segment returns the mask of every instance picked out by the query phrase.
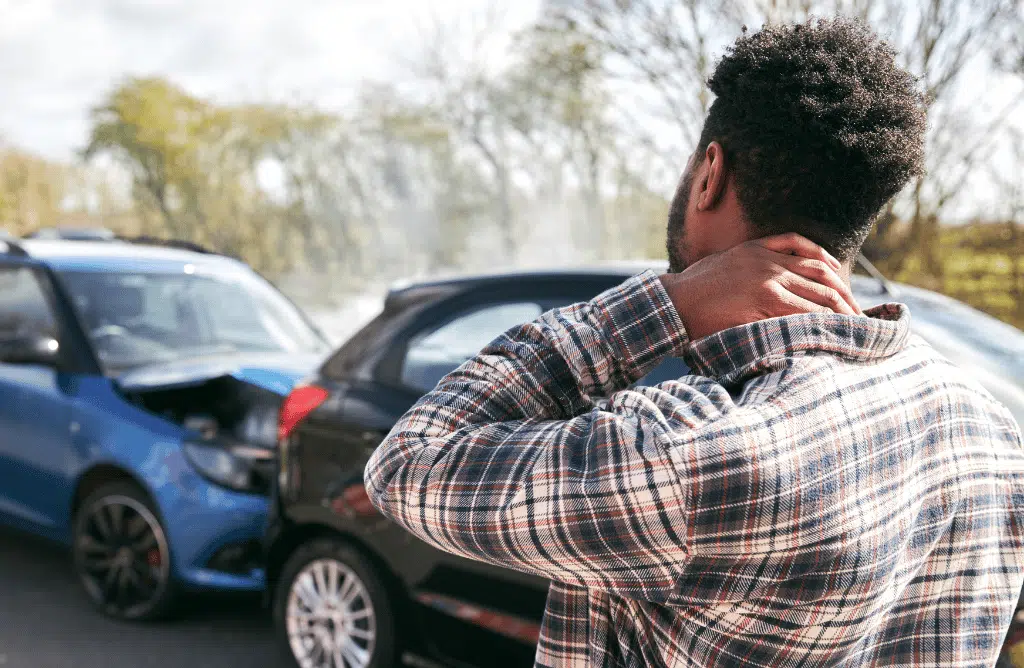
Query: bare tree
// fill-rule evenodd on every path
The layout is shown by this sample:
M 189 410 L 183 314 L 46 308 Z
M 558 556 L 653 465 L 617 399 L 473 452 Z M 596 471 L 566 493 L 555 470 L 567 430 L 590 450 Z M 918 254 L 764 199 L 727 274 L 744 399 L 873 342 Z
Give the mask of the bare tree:
M 470 147 L 490 172 L 491 187 L 495 205 L 495 220 L 506 260 L 512 261 L 518 253 L 521 230 L 517 229 L 514 211 L 514 200 L 512 138 L 514 131 L 504 110 L 506 94 L 491 62 L 495 49 L 495 43 L 502 35 L 502 14 L 497 4 L 490 4 L 483 13 L 468 16 L 468 25 L 446 24 L 434 19 L 424 31 L 422 50 L 414 59 L 406 61 L 406 66 L 418 82 L 428 86 L 426 106 Z
M 605 202 L 610 196 L 610 171 L 618 158 L 617 129 L 609 118 L 609 97 L 600 63 L 600 47 L 577 33 L 560 33 L 540 27 L 525 32 L 518 37 L 516 50 L 523 55 L 508 68 L 506 77 L 507 105 L 514 126 L 526 141 L 533 156 L 543 156 L 547 146 L 557 147 L 546 169 L 560 187 L 549 192 L 551 197 L 571 197 L 568 186 L 573 186 L 582 206 L 578 247 L 595 251 L 598 257 L 606 257 L 613 252 L 610 230 L 611 221 L 605 216 Z
M 632 135 L 635 146 L 661 155 L 670 178 L 675 178 L 686 153 L 696 142 L 711 100 L 706 83 L 713 66 L 713 49 L 723 36 L 740 32 L 743 10 L 738 0 L 681 0 L 677 2 L 662 2 L 658 0 L 578 0 L 569 2 L 549 2 L 541 22 L 552 30 L 577 33 L 604 50 L 603 68 L 614 88 L 621 131 Z
M 755 26 L 764 22 L 792 22 L 836 14 L 857 17 L 873 25 L 894 44 L 908 69 L 918 75 L 929 100 L 931 123 L 927 151 L 927 173 L 911 185 L 908 192 L 884 213 L 869 248 L 889 270 L 898 273 L 910 255 L 920 255 L 926 272 L 937 277 L 943 271 L 937 253 L 938 225 L 948 207 L 968 194 L 970 180 L 991 144 L 1000 142 L 1020 106 L 1020 98 L 986 116 L 976 109 L 975 101 L 964 98 L 964 86 L 973 71 L 997 58 L 1011 71 L 1019 71 L 1021 58 L 1022 4 L 1017 0 L 846 0 L 750 0 L 661 2 L 657 0 L 566 0 L 548 3 L 545 21 L 563 31 L 578 31 L 606 49 L 604 68 L 629 91 L 619 112 L 628 127 L 647 129 L 637 134 L 637 149 L 664 153 L 668 170 L 679 169 L 687 150 L 694 144 L 711 99 L 705 83 L 712 69 L 711 52 L 737 35 L 741 24 Z M 896 223 L 903 217 L 910 222 L 905 226 Z

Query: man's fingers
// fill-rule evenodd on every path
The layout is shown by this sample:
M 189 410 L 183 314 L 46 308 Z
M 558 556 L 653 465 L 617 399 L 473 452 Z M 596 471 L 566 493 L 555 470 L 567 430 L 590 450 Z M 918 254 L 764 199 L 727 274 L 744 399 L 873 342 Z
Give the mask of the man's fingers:
M 816 280 L 805 278 L 798 274 L 789 274 L 781 279 L 783 287 L 794 295 L 820 307 L 813 310 L 820 312 L 823 308 L 834 313 L 848 315 L 857 315 L 857 313 L 838 290 Z
M 789 302 L 793 309 L 792 315 L 796 315 L 813 312 L 830 313 L 835 313 L 829 307 L 820 305 L 814 302 L 795 295 L 791 294 Z
M 852 314 L 860 314 L 861 310 L 854 297 L 849 285 L 838 275 L 834 269 L 823 261 L 792 256 L 781 256 L 779 260 L 779 264 L 794 273 L 827 286 L 838 292 L 852 310 Z
M 841 269 L 841 263 L 823 248 L 806 238 L 796 233 L 786 233 L 758 239 L 754 242 L 774 252 L 790 255 L 795 255 L 810 259 L 820 260 L 830 265 L 836 270 Z
M 764 316 L 770 318 L 804 314 L 813 312 L 834 313 L 830 306 L 822 305 L 796 294 L 801 290 L 794 291 L 780 283 L 776 283 L 772 291 L 775 299 L 765 303 L 770 305 L 764 312 Z M 794 277 L 795 280 L 804 280 L 799 277 Z

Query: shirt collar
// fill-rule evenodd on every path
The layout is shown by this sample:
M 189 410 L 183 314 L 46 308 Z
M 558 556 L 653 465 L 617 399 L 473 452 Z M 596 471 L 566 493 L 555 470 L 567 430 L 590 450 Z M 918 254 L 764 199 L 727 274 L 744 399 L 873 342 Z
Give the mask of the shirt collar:
M 821 352 L 859 361 L 879 360 L 891 356 L 904 348 L 909 335 L 910 311 L 904 304 L 886 303 L 867 310 L 864 317 L 815 313 L 763 320 L 719 332 L 693 342 L 686 349 L 684 356 L 694 373 L 718 379 L 724 384 L 740 382 L 750 377 L 773 370 L 783 359 L 799 354 Z

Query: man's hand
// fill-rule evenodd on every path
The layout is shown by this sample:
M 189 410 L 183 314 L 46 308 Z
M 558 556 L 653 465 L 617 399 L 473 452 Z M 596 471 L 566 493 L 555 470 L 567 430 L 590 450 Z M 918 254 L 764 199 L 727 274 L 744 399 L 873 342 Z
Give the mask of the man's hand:
M 692 341 L 726 329 L 769 318 L 812 312 L 831 312 L 848 315 L 862 314 L 847 284 L 837 275 L 842 265 L 823 249 L 800 235 L 789 233 L 751 241 L 698 261 L 681 273 L 663 275 L 661 279 Z

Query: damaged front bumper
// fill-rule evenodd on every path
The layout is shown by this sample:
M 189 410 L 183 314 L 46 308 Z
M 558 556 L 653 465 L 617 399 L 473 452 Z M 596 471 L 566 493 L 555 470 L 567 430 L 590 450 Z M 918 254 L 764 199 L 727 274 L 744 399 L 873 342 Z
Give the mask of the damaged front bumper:
M 189 588 L 261 591 L 266 581 L 261 542 L 266 526 L 271 491 L 276 474 L 277 418 L 280 405 L 297 379 L 309 372 L 310 362 L 304 359 L 281 359 L 266 355 L 245 357 L 234 355 L 177 361 L 133 370 L 116 379 L 121 394 L 132 404 L 181 428 L 181 440 L 152 461 L 158 468 L 151 478 L 163 481 L 156 491 L 170 541 L 172 565 L 177 580 Z
M 180 494 L 165 511 L 167 515 L 178 519 L 166 527 L 173 548 L 172 559 L 178 580 L 189 587 L 249 591 L 260 591 L 264 588 L 265 578 L 261 541 L 266 525 L 269 499 L 265 496 L 237 492 L 217 486 L 193 473 L 185 494 Z

